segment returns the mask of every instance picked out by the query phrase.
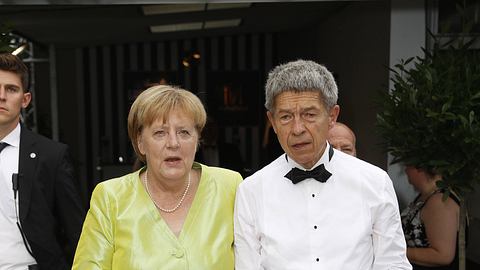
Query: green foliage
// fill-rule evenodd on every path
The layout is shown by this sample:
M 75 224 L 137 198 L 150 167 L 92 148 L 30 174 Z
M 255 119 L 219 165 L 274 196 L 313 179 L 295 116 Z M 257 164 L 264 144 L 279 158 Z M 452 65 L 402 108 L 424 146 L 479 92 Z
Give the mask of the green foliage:
M 0 53 L 4 53 L 6 52 L 11 53 L 13 50 L 13 48 L 9 46 L 12 39 L 11 35 L 10 37 L 11 29 L 8 25 L 1 23 L 0 24 Z
M 440 46 L 437 39 L 431 52 L 424 50 L 425 56 L 403 60 L 392 69 L 393 90 L 389 92 L 382 92 L 380 99 L 381 110 L 377 115 L 377 124 L 378 130 L 385 141 L 387 149 L 394 157 L 393 163 L 401 162 L 405 164 L 437 172 L 443 176 L 439 185 L 463 194 L 473 189 L 474 182 L 480 182 L 480 50 L 468 50 L 474 40 L 467 42 L 462 38 L 457 38 L 445 46 Z

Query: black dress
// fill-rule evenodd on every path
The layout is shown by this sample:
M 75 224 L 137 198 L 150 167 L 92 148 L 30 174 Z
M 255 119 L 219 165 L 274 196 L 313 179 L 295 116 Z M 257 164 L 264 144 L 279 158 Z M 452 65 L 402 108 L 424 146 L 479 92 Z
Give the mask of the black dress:
M 430 195 L 423 201 L 419 200 L 420 195 L 411 203 L 407 207 L 401 214 L 401 218 L 404 234 L 406 239 L 407 247 L 419 248 L 423 248 L 430 247 L 430 244 L 427 238 L 425 229 L 424 224 L 420 216 L 420 211 L 431 197 L 432 196 L 437 193 L 444 193 L 445 191 L 439 189 Z M 422 266 L 411 263 L 414 270 L 429 270 L 433 269 L 438 270 L 458 270 L 458 249 L 456 249 L 455 257 L 451 264 L 447 266 L 432 267 Z M 452 193 L 450 193 L 450 197 L 459 205 L 459 198 Z M 457 238 L 458 240 L 458 233 Z

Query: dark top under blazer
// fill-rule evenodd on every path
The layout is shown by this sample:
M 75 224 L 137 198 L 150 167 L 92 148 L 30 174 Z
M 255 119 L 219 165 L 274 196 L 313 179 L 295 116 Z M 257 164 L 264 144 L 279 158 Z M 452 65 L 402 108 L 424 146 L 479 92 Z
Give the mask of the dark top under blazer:
M 71 269 L 71 264 L 75 250 L 81 231 L 85 215 L 85 210 L 79 195 L 78 186 L 74 179 L 74 172 L 70 160 L 67 146 L 32 132 L 23 126 L 21 127 L 19 158 L 19 166 L 18 171 L 20 176 L 18 193 L 19 197 L 19 218 L 38 265 L 40 269 Z

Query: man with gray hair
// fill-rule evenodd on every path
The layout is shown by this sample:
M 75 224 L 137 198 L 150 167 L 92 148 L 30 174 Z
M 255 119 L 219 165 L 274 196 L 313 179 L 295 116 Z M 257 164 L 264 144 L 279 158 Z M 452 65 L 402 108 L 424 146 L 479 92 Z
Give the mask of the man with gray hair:
M 277 66 L 270 72 L 266 85 L 266 101 L 267 115 L 285 153 L 268 165 L 243 181 L 237 191 L 235 207 L 235 270 L 254 269 L 270 269 L 274 270 L 291 269 L 359 270 L 372 269 L 412 269 L 406 257 L 406 247 L 401 225 L 398 207 L 392 183 L 386 172 L 381 169 L 335 149 L 327 142 L 328 130 L 333 127 L 340 110 L 337 103 L 338 90 L 332 74 L 323 66 L 311 61 L 300 60 Z

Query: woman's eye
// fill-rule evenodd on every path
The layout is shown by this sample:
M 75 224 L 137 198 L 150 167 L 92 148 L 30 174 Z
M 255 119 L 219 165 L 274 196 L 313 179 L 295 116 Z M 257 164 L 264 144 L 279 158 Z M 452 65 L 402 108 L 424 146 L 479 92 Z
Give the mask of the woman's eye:
M 162 130 L 158 130 L 153 133 L 157 136 L 162 136 L 162 137 L 166 135 L 166 131 Z

